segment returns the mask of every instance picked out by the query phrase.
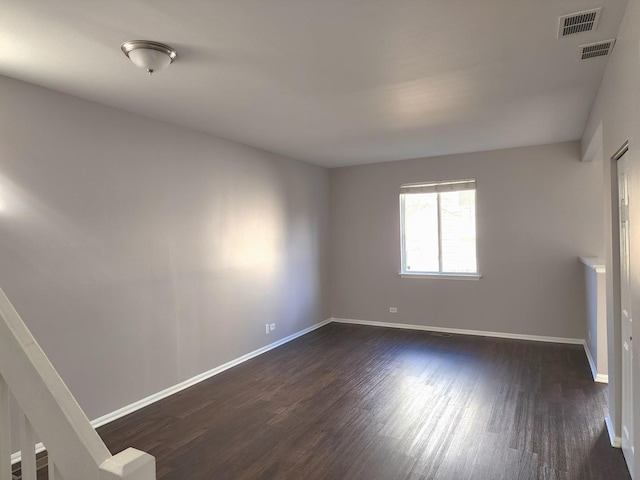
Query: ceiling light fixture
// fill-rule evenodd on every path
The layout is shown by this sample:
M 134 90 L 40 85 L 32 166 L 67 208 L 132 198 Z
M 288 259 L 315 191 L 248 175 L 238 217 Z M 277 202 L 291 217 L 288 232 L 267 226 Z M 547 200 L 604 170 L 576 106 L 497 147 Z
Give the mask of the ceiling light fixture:
M 146 70 L 149 75 L 166 67 L 173 62 L 177 55 L 176 51 L 171 47 L 161 43 L 145 40 L 134 40 L 125 42 L 121 45 L 121 49 L 126 56 L 137 66 Z

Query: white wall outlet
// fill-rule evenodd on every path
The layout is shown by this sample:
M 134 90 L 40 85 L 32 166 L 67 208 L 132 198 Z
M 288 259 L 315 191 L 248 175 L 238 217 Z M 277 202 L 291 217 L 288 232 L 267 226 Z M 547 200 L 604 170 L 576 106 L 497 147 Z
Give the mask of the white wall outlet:
M 265 333 L 268 334 L 270 333 L 270 326 L 269 324 L 265 324 L 265 331 L 266 329 Z
M 275 323 L 271 323 L 269 326 L 270 331 L 272 331 L 276 329 L 276 325 Z
M 389 310 L 390 313 L 397 313 L 398 311 L 397 307 L 390 307 Z
M 591 332 L 592 331 L 588 330 L 588 339 L 591 340 Z

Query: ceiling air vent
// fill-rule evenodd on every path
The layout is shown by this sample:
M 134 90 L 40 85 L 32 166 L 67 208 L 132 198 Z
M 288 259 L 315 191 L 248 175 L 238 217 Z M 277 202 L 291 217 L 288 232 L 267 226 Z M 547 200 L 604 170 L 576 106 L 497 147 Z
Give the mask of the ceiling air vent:
M 608 40 L 584 45 L 580 45 L 578 48 L 579 60 L 585 60 L 598 57 L 606 56 L 610 54 L 615 44 L 615 39 L 611 39 L 613 40 Z
M 602 8 L 597 8 L 590 10 L 576 13 L 560 17 L 559 26 L 558 38 L 566 37 L 571 35 L 595 30 L 599 21 Z

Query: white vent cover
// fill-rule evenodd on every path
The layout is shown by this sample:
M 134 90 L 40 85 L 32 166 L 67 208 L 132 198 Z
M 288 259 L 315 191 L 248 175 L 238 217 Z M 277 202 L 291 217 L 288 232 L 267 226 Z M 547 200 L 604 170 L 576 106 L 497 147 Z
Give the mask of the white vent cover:
M 580 60 L 585 60 L 609 55 L 613 49 L 616 41 L 616 39 L 609 40 L 583 45 L 578 46 L 578 54 Z
M 595 30 L 599 21 L 602 8 L 593 9 L 560 17 L 559 24 L 558 38 L 560 38 L 576 34 Z

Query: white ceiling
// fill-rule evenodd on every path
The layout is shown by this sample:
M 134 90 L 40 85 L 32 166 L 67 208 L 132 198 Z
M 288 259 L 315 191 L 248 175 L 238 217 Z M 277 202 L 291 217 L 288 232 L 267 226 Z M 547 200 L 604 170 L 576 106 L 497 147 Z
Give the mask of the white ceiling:
M 575 140 L 580 137 L 608 58 L 577 61 L 577 45 L 615 37 L 627 0 L 127 0 L 0 0 L 0 73 L 83 98 L 213 134 L 301 160 L 330 167 Z M 132 65 L 120 51 L 120 44 L 130 39 L 147 39 L 168 43 L 179 51 L 176 63 L 151 77 Z M 602 5 L 602 18 L 596 31 L 557 40 L 558 16 Z

